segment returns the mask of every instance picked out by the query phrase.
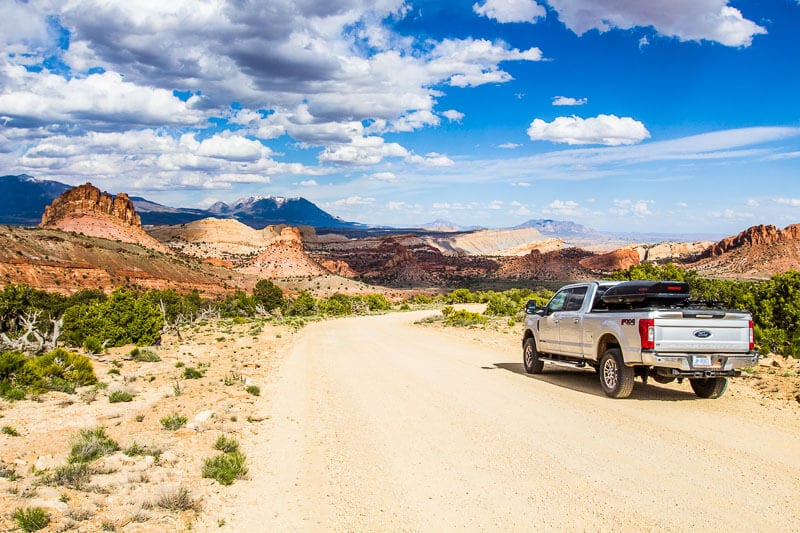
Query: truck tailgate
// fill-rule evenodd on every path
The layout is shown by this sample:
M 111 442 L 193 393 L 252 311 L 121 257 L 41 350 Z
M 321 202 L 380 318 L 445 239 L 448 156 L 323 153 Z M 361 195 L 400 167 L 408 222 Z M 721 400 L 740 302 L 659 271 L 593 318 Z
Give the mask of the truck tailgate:
M 677 319 L 655 318 L 655 350 L 659 352 L 676 352 L 699 353 L 715 352 L 728 353 L 745 353 L 749 351 L 749 319 L 739 316 L 734 317 L 705 319 L 696 318 L 690 319 L 685 318 Z

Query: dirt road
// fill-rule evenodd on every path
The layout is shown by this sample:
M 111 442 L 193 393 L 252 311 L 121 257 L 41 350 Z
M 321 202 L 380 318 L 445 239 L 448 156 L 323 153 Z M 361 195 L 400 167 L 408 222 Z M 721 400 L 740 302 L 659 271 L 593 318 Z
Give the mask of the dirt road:
M 307 326 L 298 336 L 268 392 L 271 419 L 262 423 L 261 441 L 247 446 L 250 477 L 235 484 L 236 498 L 222 531 L 395 531 L 605 529 L 610 530 L 795 530 L 800 528 L 800 423 L 794 411 L 766 408 L 746 398 L 696 399 L 687 385 L 637 385 L 630 400 L 611 400 L 602 395 L 594 373 L 547 368 L 543 376 L 524 375 L 517 345 L 495 347 L 467 340 L 456 330 L 442 331 L 411 324 L 429 311 L 328 321 Z

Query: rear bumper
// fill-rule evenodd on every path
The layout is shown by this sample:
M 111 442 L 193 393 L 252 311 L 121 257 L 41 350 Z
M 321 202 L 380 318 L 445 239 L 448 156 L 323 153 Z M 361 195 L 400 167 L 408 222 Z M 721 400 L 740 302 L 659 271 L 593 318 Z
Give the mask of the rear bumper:
M 754 366 L 758 363 L 759 354 L 755 351 L 742 354 L 701 354 L 679 353 L 661 353 L 653 351 L 642 351 L 642 365 L 650 366 L 669 370 L 663 374 L 679 377 L 694 377 L 703 378 L 729 376 L 736 376 L 740 374 L 742 368 Z M 695 365 L 695 356 L 707 356 L 710 360 L 710 365 Z

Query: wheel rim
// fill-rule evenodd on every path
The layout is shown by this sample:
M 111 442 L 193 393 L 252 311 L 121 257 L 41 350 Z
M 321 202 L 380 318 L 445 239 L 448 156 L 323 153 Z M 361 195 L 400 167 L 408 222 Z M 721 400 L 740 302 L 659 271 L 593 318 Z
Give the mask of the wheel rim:
M 530 368 L 531 367 L 533 366 L 533 351 L 530 345 L 527 345 L 525 349 L 525 360 L 526 366 Z
M 603 366 L 603 379 L 606 386 L 610 391 L 616 388 L 618 380 L 618 371 L 616 363 L 612 358 L 608 358 L 605 362 Z

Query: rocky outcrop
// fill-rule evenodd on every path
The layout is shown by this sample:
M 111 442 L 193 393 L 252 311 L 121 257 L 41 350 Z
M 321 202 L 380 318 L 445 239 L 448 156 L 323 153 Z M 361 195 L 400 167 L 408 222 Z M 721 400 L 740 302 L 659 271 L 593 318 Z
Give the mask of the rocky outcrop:
M 720 256 L 737 248 L 749 246 L 767 246 L 783 242 L 795 242 L 800 241 L 800 224 L 795 224 L 789 226 L 782 230 L 777 229 L 774 225 L 760 225 L 751 227 L 735 236 L 726 238 L 711 246 L 707 252 L 707 256 L 715 257 Z
M 521 257 L 505 258 L 496 275 L 502 279 L 517 279 L 562 281 L 567 280 L 575 281 L 592 279 L 595 277 L 590 270 L 580 264 L 582 260 L 594 256 L 591 252 L 575 248 L 566 249 L 542 253 L 534 249 L 530 254 Z
M 640 264 L 640 259 L 639 255 L 635 250 L 629 249 L 619 249 L 608 253 L 590 256 L 579 261 L 579 264 L 583 267 L 593 271 L 606 273 L 625 269 Z
M 641 261 L 652 261 L 650 262 L 678 259 L 683 260 L 690 258 L 696 257 L 705 252 L 713 243 L 708 241 L 684 242 L 674 242 L 666 241 L 650 245 L 641 245 L 633 246 L 633 250 L 637 252 Z
M 277 278 L 315 276 L 329 274 L 326 270 L 304 252 L 302 235 L 300 229 L 296 227 L 285 227 L 281 230 L 280 235 L 267 244 L 254 259 L 237 270 L 264 278 Z
M 94 187 L 91 182 L 68 190 L 46 207 L 39 228 L 54 229 L 78 233 L 88 236 L 135 244 L 165 253 L 170 253 L 169 248 L 143 231 L 140 218 L 136 213 L 133 204 L 127 194 L 123 193 L 113 196 Z
M 770 225 L 754 226 L 735 236 L 724 239 L 710 247 L 699 260 L 683 265 L 707 276 L 734 278 L 748 278 L 765 279 L 786 271 L 800 269 L 800 225 L 796 224 L 780 230 Z
M 110 217 L 121 224 L 130 226 L 135 228 L 142 229 L 140 217 L 135 212 L 133 204 L 127 194 L 123 193 L 113 196 L 106 192 L 102 192 L 89 182 L 66 191 L 45 208 L 40 227 L 45 228 L 51 228 L 58 227 L 58 222 L 67 218 L 73 217 L 77 214 L 98 214 Z

